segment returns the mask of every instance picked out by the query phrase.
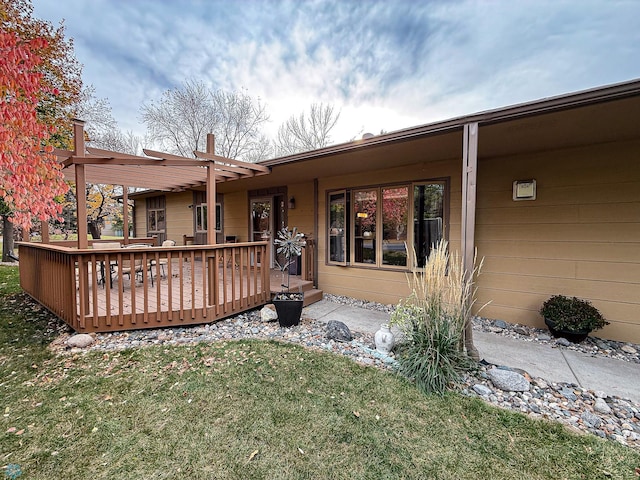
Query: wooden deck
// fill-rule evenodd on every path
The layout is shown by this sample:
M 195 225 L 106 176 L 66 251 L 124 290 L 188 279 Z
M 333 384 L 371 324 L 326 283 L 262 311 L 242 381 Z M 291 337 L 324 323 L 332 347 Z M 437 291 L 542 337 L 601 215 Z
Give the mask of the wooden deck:
M 96 290 L 98 315 L 106 317 L 108 312 L 112 317 L 119 315 L 120 297 L 122 297 L 122 314 L 142 313 L 148 310 L 171 312 L 174 305 L 182 305 L 181 317 L 194 316 L 194 310 L 203 308 L 205 299 L 204 291 L 206 281 L 203 277 L 202 262 L 197 260 L 192 263 L 187 261 L 180 265 L 179 259 L 173 259 L 170 265 L 165 265 L 161 268 L 159 278 L 154 266 L 137 275 L 123 276 L 121 284 L 115 268 L 113 274 L 107 273 L 103 281 L 100 267 L 96 272 L 98 286 Z M 223 265 L 219 261 L 218 270 L 218 283 L 217 292 L 220 308 L 224 310 L 224 306 L 230 303 L 236 307 L 244 302 L 244 297 L 250 297 L 262 291 L 262 278 L 256 275 L 257 285 L 252 285 L 248 280 L 253 277 L 247 273 L 247 268 L 243 267 L 244 273 L 240 274 L 238 265 Z M 282 274 L 279 270 L 270 270 L 270 292 L 271 296 L 281 290 Z M 303 281 L 301 276 L 291 275 L 289 290 L 294 291 L 305 288 L 309 282 Z M 93 297 L 93 272 L 89 271 L 89 295 Z M 78 290 L 77 297 L 78 307 L 76 313 L 80 313 L 79 303 L 80 297 Z M 87 315 L 93 315 L 92 303 Z M 145 290 L 145 281 L 149 289 Z M 150 279 L 153 275 L 153 285 Z
M 70 247 L 28 243 L 20 243 L 20 266 L 21 286 L 27 293 L 61 318 L 75 330 L 81 332 L 97 332 L 177 326 L 211 322 L 268 303 L 271 298 L 271 273 L 264 265 L 269 261 L 266 241 L 253 243 L 198 246 L 93 249 L 75 249 Z M 130 266 L 144 266 L 140 274 L 131 273 L 131 279 L 126 273 Z

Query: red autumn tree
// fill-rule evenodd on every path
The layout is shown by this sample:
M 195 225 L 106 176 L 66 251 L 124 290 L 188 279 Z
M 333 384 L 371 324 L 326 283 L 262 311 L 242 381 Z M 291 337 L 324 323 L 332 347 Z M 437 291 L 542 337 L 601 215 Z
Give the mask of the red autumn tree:
M 46 144 L 53 129 L 45 124 L 37 114 L 38 102 L 43 90 L 43 74 L 37 70 L 42 60 L 35 52 L 43 50 L 46 46 L 46 40 L 39 38 L 23 41 L 14 33 L 0 29 L 0 120 L 0 199 L 5 203 L 5 209 L 12 212 L 12 222 L 23 227 L 29 227 L 33 218 L 44 220 L 58 216 L 61 210 L 61 205 L 55 202 L 54 198 L 65 193 L 68 188 L 64 182 L 59 163 L 51 153 L 53 148 Z M 55 90 L 48 93 L 55 95 Z

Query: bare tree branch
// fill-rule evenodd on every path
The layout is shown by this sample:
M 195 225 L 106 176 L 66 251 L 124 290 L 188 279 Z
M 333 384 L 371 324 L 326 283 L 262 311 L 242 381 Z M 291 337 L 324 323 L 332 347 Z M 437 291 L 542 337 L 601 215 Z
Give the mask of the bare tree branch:
M 142 105 L 142 118 L 152 139 L 160 144 L 162 149 L 184 156 L 191 156 L 194 150 L 206 150 L 206 133 L 213 133 L 216 137 L 216 153 L 225 157 L 241 159 L 263 159 L 258 154 L 266 151 L 263 143 L 267 142 L 260 130 L 268 118 L 264 105 L 244 92 L 226 92 L 221 90 L 211 91 L 203 83 L 195 81 L 187 81 L 179 88 L 165 92 L 159 102 Z
M 329 145 L 331 140 L 330 133 L 335 126 L 340 116 L 340 112 L 335 113 L 333 105 L 326 105 L 322 103 L 313 103 L 308 113 L 303 112 L 298 116 L 292 116 L 280 126 L 278 132 L 276 140 L 276 151 L 279 156 L 293 154 L 325 147 Z

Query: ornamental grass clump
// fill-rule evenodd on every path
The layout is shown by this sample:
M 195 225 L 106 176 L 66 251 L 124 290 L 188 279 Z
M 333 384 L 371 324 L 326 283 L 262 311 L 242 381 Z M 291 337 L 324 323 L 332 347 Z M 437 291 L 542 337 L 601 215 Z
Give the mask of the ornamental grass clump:
M 466 323 L 471 321 L 471 309 L 475 301 L 476 289 L 472 278 L 479 273 L 481 265 L 473 270 L 473 274 L 468 278 L 465 274 L 460 256 L 456 253 L 450 255 L 447 250 L 447 242 L 441 241 L 432 251 L 423 270 L 414 272 L 408 279 L 412 294 L 400 303 L 392 315 L 391 323 L 398 326 L 404 334 L 405 340 L 398 348 L 399 372 L 415 381 L 417 387 L 423 392 L 442 394 L 459 379 L 462 372 L 472 367 L 471 360 L 464 351 L 464 331 Z

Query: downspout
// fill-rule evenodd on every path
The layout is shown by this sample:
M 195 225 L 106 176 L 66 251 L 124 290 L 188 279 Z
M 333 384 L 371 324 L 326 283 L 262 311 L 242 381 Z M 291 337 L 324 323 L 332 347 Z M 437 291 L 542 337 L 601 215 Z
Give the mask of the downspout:
M 478 122 L 464 124 L 463 137 L 462 193 L 461 249 L 463 264 L 463 269 L 466 281 L 473 281 L 475 250 L 475 225 L 476 203 L 477 164 L 478 142 Z M 466 320 L 464 328 L 464 344 L 467 354 L 476 361 L 480 359 L 479 354 L 473 343 L 472 316 L 469 316 Z M 468 306 L 464 306 L 466 311 Z

